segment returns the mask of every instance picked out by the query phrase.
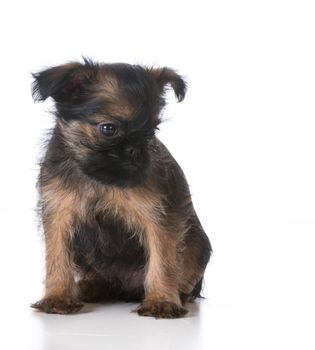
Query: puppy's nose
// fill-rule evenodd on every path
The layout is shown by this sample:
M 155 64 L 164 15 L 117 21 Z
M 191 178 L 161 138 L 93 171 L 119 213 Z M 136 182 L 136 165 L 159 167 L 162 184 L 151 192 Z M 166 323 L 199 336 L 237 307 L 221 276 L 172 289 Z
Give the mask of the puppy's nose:
M 132 158 L 134 158 L 138 155 L 139 151 L 136 147 L 132 146 L 127 146 L 125 149 L 125 151 L 126 155 Z

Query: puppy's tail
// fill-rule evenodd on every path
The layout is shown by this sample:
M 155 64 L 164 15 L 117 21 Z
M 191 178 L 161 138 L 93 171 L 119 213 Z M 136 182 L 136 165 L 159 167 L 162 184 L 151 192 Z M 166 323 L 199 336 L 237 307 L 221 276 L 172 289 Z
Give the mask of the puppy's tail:
M 187 294 L 182 293 L 180 296 L 183 304 L 187 302 L 191 302 L 195 300 L 197 298 L 205 298 L 201 295 L 201 291 L 203 286 L 203 277 L 195 286 L 191 293 L 189 295 Z
M 191 291 L 191 296 L 192 300 L 196 299 L 197 298 L 203 298 L 202 294 L 201 296 L 201 292 L 203 285 L 203 277 L 195 286 L 192 292 Z

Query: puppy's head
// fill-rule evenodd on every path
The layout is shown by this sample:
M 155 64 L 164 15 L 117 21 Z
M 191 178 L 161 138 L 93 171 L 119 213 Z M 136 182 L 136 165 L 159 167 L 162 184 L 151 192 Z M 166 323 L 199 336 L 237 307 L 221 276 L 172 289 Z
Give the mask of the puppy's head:
M 141 183 L 145 178 L 152 156 L 152 142 L 157 127 L 160 122 L 159 114 L 165 103 L 164 95 L 168 83 L 173 89 L 179 102 L 185 98 L 186 83 L 176 72 L 168 68 L 155 69 L 121 63 L 113 64 L 98 64 L 86 59 L 83 64 L 75 62 L 47 69 L 33 75 L 35 79 L 32 88 L 34 101 L 42 101 L 49 97 L 53 98 L 56 106 L 57 128 L 61 136 L 60 141 L 68 147 L 69 153 L 84 173 L 93 178 L 104 183 L 120 186 L 133 186 Z

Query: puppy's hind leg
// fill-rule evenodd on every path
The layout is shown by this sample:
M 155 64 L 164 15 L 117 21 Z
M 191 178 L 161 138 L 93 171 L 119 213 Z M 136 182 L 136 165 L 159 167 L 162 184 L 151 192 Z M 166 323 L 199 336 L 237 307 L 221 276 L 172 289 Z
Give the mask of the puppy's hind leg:
M 183 249 L 179 254 L 179 258 L 181 262 L 180 267 L 180 271 L 179 288 L 182 302 L 192 301 L 196 298 L 201 296 L 201 292 L 203 281 L 204 272 L 207 264 L 208 263 L 212 252 L 212 248 L 209 240 L 202 228 L 197 217 L 196 216 L 183 241 Z

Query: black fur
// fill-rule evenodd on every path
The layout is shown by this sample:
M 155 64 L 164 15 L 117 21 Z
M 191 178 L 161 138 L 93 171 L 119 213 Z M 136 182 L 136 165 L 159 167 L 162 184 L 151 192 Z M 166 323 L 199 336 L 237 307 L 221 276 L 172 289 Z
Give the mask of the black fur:
M 186 266 L 190 274 L 184 277 L 183 290 L 191 289 L 187 295 L 180 291 L 182 300 L 193 299 L 200 296 L 203 272 L 209 260 L 212 248 L 195 212 L 191 201 L 189 188 L 181 168 L 155 134 L 161 120 L 160 113 L 165 104 L 165 93 L 168 85 L 172 86 L 178 101 L 183 101 L 186 91 L 186 83 L 180 75 L 168 68 L 157 69 L 121 63 L 111 64 L 99 64 L 85 58 L 83 64 L 76 62 L 47 69 L 35 74 L 32 89 L 34 101 L 42 101 L 50 97 L 54 99 L 56 121 L 41 168 L 39 180 L 40 204 L 44 220 L 51 224 L 51 214 L 44 214 L 52 190 L 58 192 L 76 193 L 84 203 L 86 216 L 75 217 L 71 223 L 72 236 L 69 240 L 69 251 L 81 280 L 82 300 L 95 301 L 104 299 L 141 300 L 146 296 L 144 282 L 149 257 L 139 237 L 146 230 L 142 227 L 127 225 L 121 214 L 114 213 L 104 205 L 104 196 L 113 188 L 128 189 L 136 187 L 143 188 L 160 201 L 164 209 L 156 216 L 167 229 L 165 233 L 175 236 L 181 261 L 190 261 L 193 266 Z M 161 317 L 179 317 L 187 311 L 180 306 L 163 300 L 151 307 L 147 305 L 138 310 L 139 314 Z M 68 313 L 80 307 L 75 300 L 52 300 L 47 298 L 34 307 L 49 312 Z M 112 136 L 104 136 L 101 127 L 105 122 L 115 126 L 116 130 Z M 85 201 L 85 187 L 91 192 L 91 199 Z
M 140 66 L 121 63 L 100 65 L 85 58 L 84 64 L 72 63 L 59 67 L 54 67 L 32 75 L 35 79 L 32 87 L 34 99 L 39 102 L 51 96 L 56 102 L 56 116 L 67 123 L 73 120 L 81 120 L 85 123 L 91 115 L 98 113 L 112 117 L 114 123 L 119 130 L 118 134 L 110 139 L 103 138 L 92 144 L 82 136 L 81 142 L 83 146 L 91 149 L 91 155 L 84 159 L 77 159 L 82 171 L 91 177 L 106 184 L 122 186 L 134 186 L 143 182 L 146 177 L 150 159 L 150 143 L 160 122 L 159 115 L 161 108 L 165 105 L 164 92 L 166 84 L 170 83 L 174 89 L 175 93 L 180 101 L 185 97 L 186 85 L 182 78 L 169 69 L 164 69 L 157 78 L 146 68 Z M 111 115 L 110 107 L 112 103 L 109 98 L 97 94 L 103 76 L 115 77 L 119 85 L 119 98 L 132 107 L 135 111 L 132 121 L 122 115 Z M 58 127 L 53 135 L 57 138 L 62 139 Z M 126 150 L 131 148 L 135 150 L 132 158 Z

